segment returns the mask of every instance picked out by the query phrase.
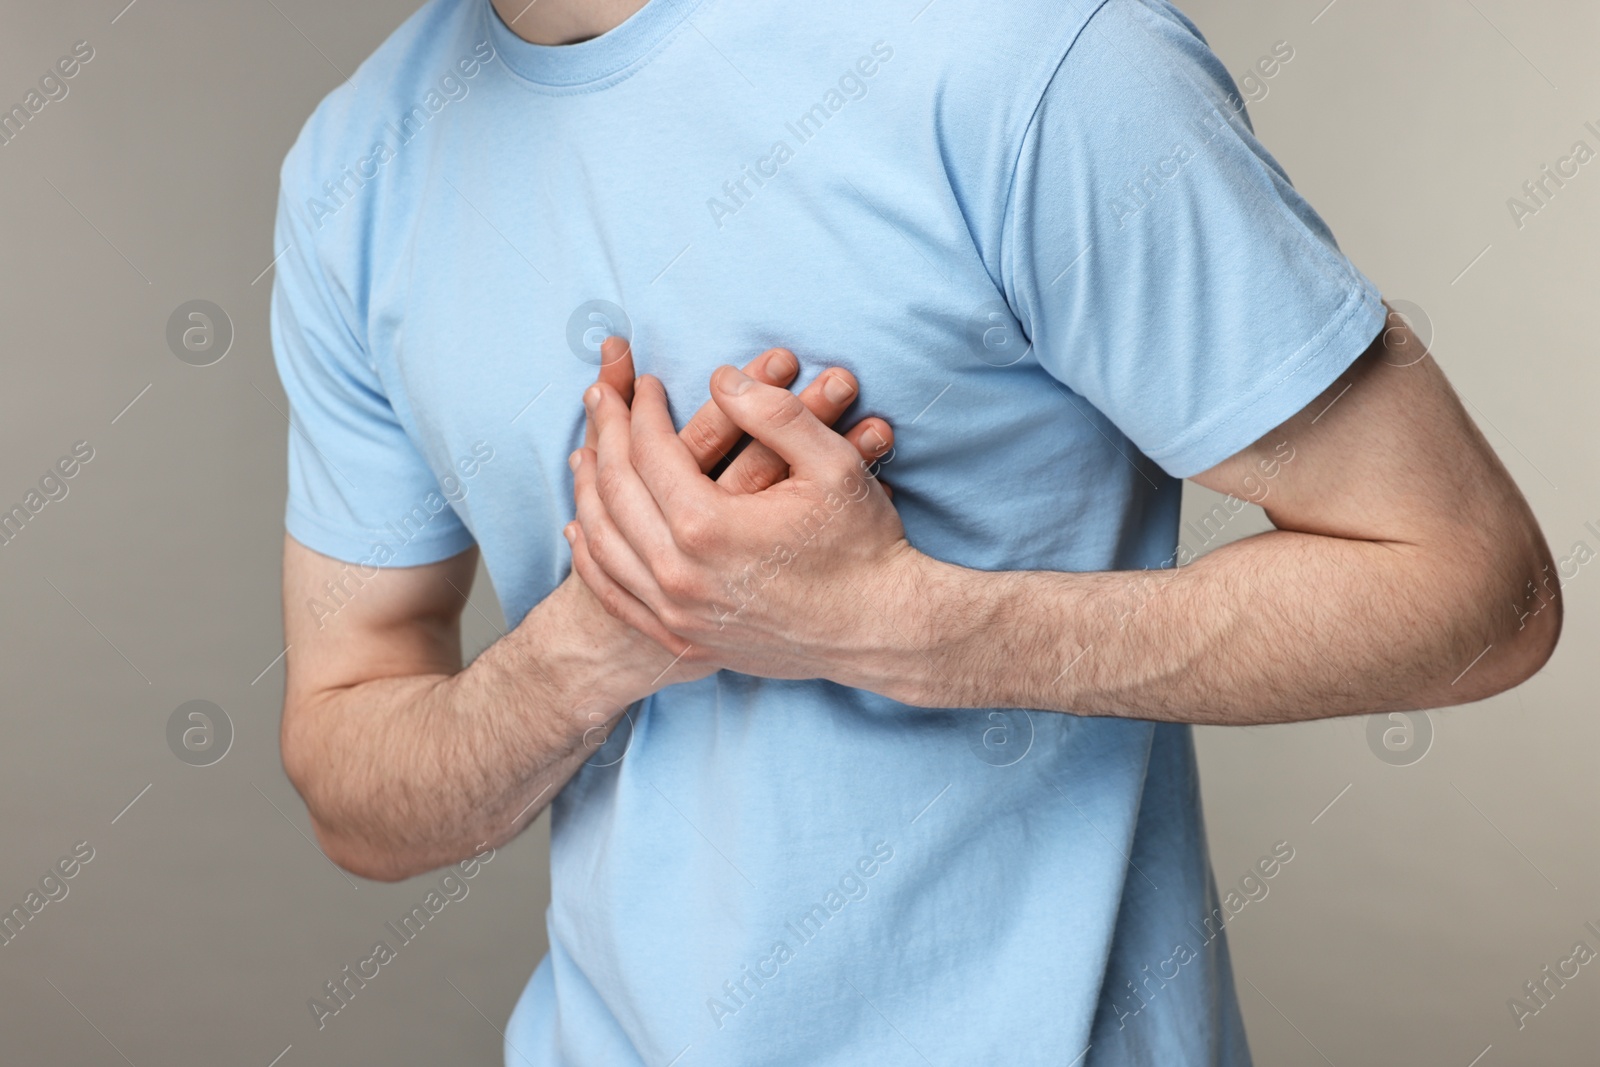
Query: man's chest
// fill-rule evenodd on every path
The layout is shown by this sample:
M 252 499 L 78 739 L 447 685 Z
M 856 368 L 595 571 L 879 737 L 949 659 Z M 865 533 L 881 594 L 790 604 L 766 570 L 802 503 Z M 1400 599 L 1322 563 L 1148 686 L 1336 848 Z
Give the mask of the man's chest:
M 800 385 L 830 365 L 845 366 L 858 376 L 862 393 L 848 420 L 875 413 L 915 437 L 922 426 L 925 448 L 968 446 L 999 425 L 1027 415 L 1044 387 L 1021 330 L 964 233 L 928 209 L 895 222 L 893 198 L 865 189 L 767 188 L 768 201 L 747 200 L 738 218 L 717 226 L 698 210 L 671 211 L 667 193 L 645 187 L 608 199 L 570 193 L 565 211 L 533 210 L 552 188 L 549 174 L 519 182 L 499 174 L 460 176 L 427 201 L 373 293 L 369 316 L 372 348 L 386 385 L 429 457 L 453 454 L 471 439 L 490 436 L 550 472 L 560 470 L 582 433 L 581 393 L 596 378 L 601 340 L 614 333 L 630 339 L 637 371 L 662 379 L 680 425 L 707 399 L 710 374 L 722 363 L 741 365 L 769 347 L 788 347 L 801 361 Z
M 582 392 L 596 377 L 600 342 L 610 333 L 630 338 L 637 370 L 663 380 L 680 426 L 707 398 L 710 373 L 781 345 L 798 355 L 801 385 L 830 365 L 855 372 L 862 394 L 843 422 L 877 414 L 896 428 L 896 449 L 885 470 L 913 540 L 975 565 L 1058 556 L 1061 519 L 1097 507 L 1126 480 L 1114 428 L 1040 369 L 968 222 L 940 175 L 888 152 L 851 171 L 818 149 L 775 170 L 770 150 L 754 166 L 769 177 L 721 186 L 714 158 L 749 138 L 725 131 L 687 163 L 680 142 L 653 175 L 637 160 L 618 168 L 594 154 L 570 153 L 523 167 L 514 159 L 441 151 L 404 221 L 380 228 L 374 240 L 367 318 L 369 346 L 390 401 L 431 467 L 443 473 L 482 441 L 495 450 L 496 462 L 458 509 L 494 569 L 497 556 L 563 557 L 559 528 L 573 515 L 567 457 L 583 438 Z M 549 568 L 531 577 L 519 561 L 533 597 L 555 577 Z M 712 210 L 738 195 L 737 211 Z

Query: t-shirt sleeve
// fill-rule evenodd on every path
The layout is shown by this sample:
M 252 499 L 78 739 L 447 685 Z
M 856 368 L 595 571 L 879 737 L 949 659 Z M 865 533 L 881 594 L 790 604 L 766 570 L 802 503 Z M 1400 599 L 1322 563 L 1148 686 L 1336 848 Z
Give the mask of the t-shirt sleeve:
M 371 566 L 413 566 L 449 558 L 471 546 L 474 540 L 440 491 L 439 482 L 398 419 L 362 339 L 347 291 L 329 282 L 312 235 L 293 210 L 288 166 L 278 208 L 274 247 L 280 250 L 271 302 L 271 331 L 275 362 L 289 405 L 287 532 L 306 547 L 330 557 Z
M 1177 478 L 1200 473 L 1250 445 L 1314 400 L 1380 334 L 1387 314 L 1377 290 L 1341 253 L 1330 231 L 1255 136 L 1231 77 L 1192 26 L 1158 0 L 1109 0 L 1089 20 L 1053 74 L 1023 138 L 1007 211 L 1002 283 L 1043 368 L 1103 413 L 1145 454 Z M 1277 76 L 1292 77 L 1292 61 Z

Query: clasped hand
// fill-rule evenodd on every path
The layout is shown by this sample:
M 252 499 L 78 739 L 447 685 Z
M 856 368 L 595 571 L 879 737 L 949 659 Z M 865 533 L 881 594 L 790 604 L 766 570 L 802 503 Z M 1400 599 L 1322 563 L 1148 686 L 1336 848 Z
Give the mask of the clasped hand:
M 774 678 L 823 679 L 858 685 L 880 673 L 885 649 L 905 643 L 890 622 L 896 601 L 915 585 L 920 556 L 907 542 L 901 521 L 871 462 L 888 452 L 892 439 L 887 424 L 870 418 L 842 436 L 820 420 L 800 397 L 725 365 L 711 376 L 711 402 L 727 419 L 788 468 L 787 475 L 754 493 L 712 479 L 672 423 L 662 383 L 648 374 L 633 383 L 631 403 L 605 375 L 585 393 L 591 442 L 571 455 L 577 519 L 566 528 L 576 572 L 610 614 L 654 640 L 683 663 Z

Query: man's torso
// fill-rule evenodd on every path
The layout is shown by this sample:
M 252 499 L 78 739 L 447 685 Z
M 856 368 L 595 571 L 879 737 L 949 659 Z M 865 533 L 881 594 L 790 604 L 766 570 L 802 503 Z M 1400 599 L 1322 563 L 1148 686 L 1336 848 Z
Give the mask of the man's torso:
M 999 288 L 1008 182 L 1030 103 L 1084 19 L 1039 3 L 1011 13 L 948 0 L 943 13 L 834 3 L 796 7 L 653 1 L 609 54 L 605 37 L 561 58 L 512 38 L 479 0 L 428 6 L 355 79 L 390 79 L 360 133 L 327 134 L 316 162 L 335 183 L 346 163 L 364 178 L 307 204 L 323 259 L 342 263 L 386 398 L 436 475 L 462 481 L 455 509 L 479 545 L 511 624 L 561 581 L 569 562 L 559 529 L 573 515 L 567 457 L 582 439 L 581 403 L 605 331 L 629 332 L 638 370 L 663 379 L 680 422 L 706 399 L 710 371 L 780 344 L 800 356 L 803 380 L 830 364 L 851 368 L 863 387 L 853 418 L 876 413 L 896 428 L 896 450 L 883 469 L 913 545 L 943 560 L 986 569 L 1106 570 L 1161 566 L 1175 546 L 1180 484 L 1140 455 L 1105 417 L 1039 367 Z M 777 682 L 726 673 L 664 690 L 635 709 L 555 803 L 549 956 L 519 1005 L 507 1041 L 532 1063 L 841 1064 L 868 1050 L 880 1062 L 1071 1063 L 1103 1026 L 1090 1065 L 1159 1054 L 1162 1063 L 1246 1063 L 1222 943 L 1192 929 L 1212 906 L 1187 728 L 1009 709 L 929 711 L 821 682 Z M 1198 959 L 1137 1001 L 1121 985 L 1170 960 L 1182 936 Z M 488 445 L 494 458 L 463 479 L 457 462 Z M 469 79 L 456 64 L 488 43 L 493 54 Z

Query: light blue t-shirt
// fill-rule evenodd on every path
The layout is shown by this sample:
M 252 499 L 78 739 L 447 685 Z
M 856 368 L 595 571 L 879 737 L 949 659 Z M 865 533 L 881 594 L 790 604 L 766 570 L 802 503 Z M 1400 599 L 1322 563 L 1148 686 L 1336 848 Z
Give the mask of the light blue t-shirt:
M 510 623 L 520 621 L 570 570 L 561 528 L 573 515 L 567 454 L 579 444 L 601 336 L 631 334 L 638 370 L 663 379 L 680 423 L 706 400 L 711 370 L 783 344 L 802 359 L 802 381 L 832 363 L 856 372 L 863 394 L 845 422 L 876 413 L 896 427 L 897 446 L 883 473 L 915 547 L 968 568 L 1094 571 L 1170 566 L 1177 546 L 1181 481 L 1246 447 L 1314 399 L 1378 334 L 1386 317 L 1378 295 L 1252 133 L 1231 79 L 1191 24 L 1163 0 L 907 0 L 893 3 L 654 0 L 616 30 L 577 46 L 535 47 L 510 34 L 485 0 L 433 0 L 318 108 L 283 166 L 273 320 L 276 360 L 293 410 L 287 530 L 311 549 L 360 565 L 416 565 L 479 545 Z M 924 710 L 822 681 L 772 681 L 726 672 L 663 690 L 642 704 L 554 802 L 549 946 L 507 1026 L 507 1063 L 567 1067 L 925 1064 L 1241 1065 L 1249 1063 L 1222 928 L 1232 914 L 1209 869 L 1188 727 L 1015 709 Z

